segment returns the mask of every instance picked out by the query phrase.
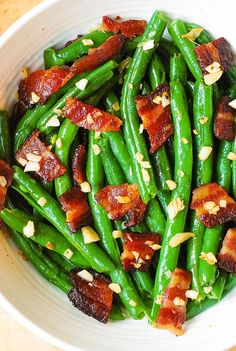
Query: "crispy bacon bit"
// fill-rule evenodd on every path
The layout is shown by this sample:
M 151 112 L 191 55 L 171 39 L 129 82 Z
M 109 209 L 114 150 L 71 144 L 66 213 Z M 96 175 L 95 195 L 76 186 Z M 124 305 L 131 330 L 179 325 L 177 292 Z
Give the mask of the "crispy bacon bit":
M 6 199 L 7 193 L 7 191 L 12 182 L 13 178 L 13 170 L 6 161 L 0 160 L 0 209 L 1 211 L 4 207 Z
M 66 172 L 66 168 L 62 165 L 56 155 L 48 150 L 46 146 L 39 138 L 39 134 L 40 134 L 39 130 L 35 130 L 26 140 L 15 156 L 17 161 L 21 164 L 23 164 L 22 161 L 27 161 L 25 167 L 30 164 L 35 164 L 33 165 L 38 166 L 33 169 L 35 170 L 40 169 L 36 173 L 46 181 L 49 182 L 54 179 L 61 176 Z M 38 162 L 31 161 L 29 156 L 35 156 L 35 160 L 38 156 Z
M 109 17 L 105 16 L 103 16 L 102 26 L 102 30 L 115 33 L 119 33 L 123 34 L 126 38 L 131 38 L 135 36 L 138 36 L 143 34 L 146 26 L 146 21 L 144 20 L 128 20 L 121 22 L 116 21 Z
M 186 271 L 184 269 L 176 268 L 172 274 L 171 279 L 163 294 L 162 301 L 159 313 L 157 319 L 156 324 L 157 328 L 168 329 L 176 335 L 181 335 L 184 333 L 183 324 L 186 319 L 186 309 L 187 301 L 186 292 L 189 290 L 191 281 L 191 275 Z
M 85 172 L 86 166 L 86 149 L 84 145 L 80 144 L 81 145 L 78 145 L 73 156 L 72 161 L 72 165 L 73 177 L 75 181 L 79 184 L 80 184 L 86 181 L 86 176 Z
M 90 105 L 84 103 L 80 101 L 76 98 L 69 97 L 66 102 L 66 104 L 62 112 L 63 116 L 69 119 L 72 123 L 89 130 L 93 130 L 97 132 L 116 131 L 120 129 L 122 122 L 119 118 L 107 112 L 101 110 Z
M 69 67 L 64 66 L 62 67 L 53 67 L 47 70 L 38 70 L 32 73 L 26 78 L 20 82 L 19 87 L 18 93 L 19 95 L 19 99 L 24 102 L 28 106 L 29 106 L 35 103 L 32 99 L 32 94 L 36 94 L 39 98 L 38 103 L 44 104 L 50 96 L 54 93 L 65 83 L 67 75 L 68 75 L 70 70 Z
M 92 275 L 93 279 L 89 282 L 88 280 L 82 278 L 79 274 L 82 271 L 78 268 L 74 268 L 70 273 L 70 278 L 72 283 L 74 287 L 68 292 L 68 297 L 74 306 L 85 314 L 94 318 L 100 322 L 107 323 L 112 307 L 113 295 L 113 291 L 109 288 L 110 280 L 108 277 L 93 270 L 89 268 L 88 272 Z
M 218 139 L 222 140 L 233 141 L 235 136 L 234 118 L 234 110 L 229 104 L 231 100 L 228 96 L 222 96 L 220 99 L 217 109 L 216 117 L 215 130 L 215 134 Z
M 230 45 L 226 40 L 225 38 L 221 37 L 221 38 L 214 40 L 208 44 L 204 44 L 197 46 L 194 50 L 197 57 L 198 62 L 201 68 L 203 73 L 205 74 L 209 73 L 204 69 L 209 66 L 214 62 L 216 62 L 220 63 L 220 66 L 222 71 L 226 71 L 230 69 L 234 62 L 234 58 L 232 50 Z
M 109 38 L 102 44 L 96 48 L 90 49 L 88 55 L 84 56 L 73 63 L 70 69 L 70 74 L 68 78 L 72 78 L 74 75 L 83 73 L 84 72 L 92 70 L 101 65 L 115 56 L 119 54 L 122 48 L 125 39 L 123 35 L 118 34 Z
M 121 261 L 123 266 L 126 271 L 148 271 L 150 266 L 151 260 L 155 251 L 160 248 L 160 236 L 156 234 L 148 233 L 138 233 L 124 232 L 122 236 L 123 236 L 124 240 L 123 252 L 121 255 Z
M 111 186 L 107 186 L 104 188 L 99 190 L 95 197 L 96 201 L 109 213 L 109 217 L 114 220 L 120 219 L 125 215 L 127 215 L 129 219 L 125 222 L 125 226 L 133 226 L 138 223 L 142 221 L 146 211 L 147 205 L 142 202 L 138 189 L 138 187 L 136 184 L 130 185 L 126 183 L 119 185 Z M 120 199 L 125 198 L 129 198 L 129 201 L 124 201 Z
M 144 128 L 146 129 L 149 135 L 150 143 L 151 144 L 150 153 L 154 153 L 174 132 L 173 124 L 171 118 L 170 107 L 166 103 L 162 104 L 169 98 L 169 87 L 168 83 L 163 83 L 158 86 L 150 95 L 144 96 L 138 96 L 136 99 L 136 106 L 138 113 L 142 120 Z
M 220 252 L 217 258 L 218 266 L 222 269 L 234 274 L 236 274 L 236 228 L 231 228 L 230 230 L 229 228 L 224 238 Z
M 60 201 L 62 208 L 66 213 L 66 220 L 69 227 L 72 232 L 77 231 L 81 226 L 86 225 L 90 223 L 92 218 L 91 212 L 89 206 L 87 202 L 87 197 L 85 193 L 80 190 L 78 186 L 74 186 L 68 190 L 60 196 Z
M 199 187 L 193 191 L 192 201 L 190 207 L 191 209 L 195 209 L 197 217 L 204 225 L 210 228 L 228 221 L 236 219 L 236 203 L 232 198 L 228 196 L 227 192 L 216 183 L 209 183 Z M 224 206 L 222 206 L 222 200 L 224 200 Z

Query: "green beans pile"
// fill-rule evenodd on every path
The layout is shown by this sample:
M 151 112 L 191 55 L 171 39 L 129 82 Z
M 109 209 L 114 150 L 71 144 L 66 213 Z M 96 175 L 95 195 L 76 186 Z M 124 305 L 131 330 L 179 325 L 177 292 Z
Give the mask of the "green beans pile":
M 116 320 L 125 319 L 122 310 L 126 309 L 132 318 L 141 319 L 146 315 L 154 325 L 160 309 L 157 298 L 162 295 L 170 280 L 171 274 L 178 265 L 190 271 L 192 277 L 191 288 L 198 293 L 198 298 L 188 303 L 187 316 L 191 318 L 218 302 L 236 285 L 236 277 L 218 269 L 216 264 L 210 265 L 199 257 L 202 252 L 212 252 L 215 256 L 219 252 L 220 244 L 227 228 L 222 225 L 207 229 L 198 219 L 195 212 L 189 209 L 193 188 L 215 181 L 236 200 L 236 162 L 227 158 L 229 152 L 236 153 L 236 141 L 218 141 L 214 135 L 214 121 L 218 99 L 224 94 L 236 99 L 236 80 L 235 67 L 225 74 L 220 82 L 211 86 L 204 85 L 202 72 L 194 52 L 196 43 L 182 36 L 199 25 L 177 19 L 169 24 L 168 29 L 171 39 L 162 38 L 168 22 L 159 11 L 155 11 L 142 36 L 127 39 L 119 56 L 95 69 L 75 76 L 49 98 L 44 105 L 38 104 L 27 110 L 16 126 L 12 151 L 9 130 L 10 119 L 6 111 L 0 111 L 0 158 L 12 164 L 14 171 L 14 180 L 9 192 L 5 208 L 0 213 L 0 217 L 9 229 L 16 244 L 42 276 L 67 294 L 72 286 L 69 279 L 69 272 L 76 267 L 87 269 L 92 268 L 111 277 L 112 282 L 120 285 L 121 291 L 113 304 L 110 318 Z M 96 193 L 106 185 L 125 184 L 137 184 L 143 202 L 147 204 L 147 209 L 143 222 L 126 229 L 136 233 L 157 233 L 162 238 L 161 249 L 155 254 L 148 272 L 138 271 L 130 273 L 125 271 L 121 263 L 120 256 L 123 250 L 123 238 L 115 239 L 112 231 L 124 229 L 121 221 L 112 221 L 104 209 L 95 199 Z M 71 232 L 66 222 L 66 217 L 59 202 L 60 196 L 75 185 L 72 173 L 72 154 L 78 144 L 83 144 L 81 133 L 87 133 L 87 145 L 86 178 L 91 190 L 87 196 L 93 219 L 91 224 L 101 240 L 86 245 L 81 230 Z M 141 120 L 137 112 L 135 100 L 138 95 L 148 95 L 160 85 L 167 82 L 170 86 L 170 105 L 174 134 L 153 154 L 149 154 L 147 132 L 140 133 Z M 48 184 L 42 182 L 22 170 L 14 161 L 14 154 L 19 150 L 26 139 L 35 129 L 39 129 L 43 139 L 67 169 L 66 173 Z M 96 133 L 92 130 L 85 131 L 61 116 L 59 111 L 63 108 L 68 97 L 75 97 L 119 117 L 123 123 L 120 131 Z M 44 61 L 46 69 L 56 66 L 69 65 L 79 58 L 88 54 L 91 47 L 96 48 L 114 34 L 95 30 L 74 41 L 60 50 L 49 48 L 44 51 Z M 190 232 L 195 234 L 186 243 L 173 247 L 168 244 L 176 233 Z M 149 162 L 149 182 L 144 178 L 141 165 L 136 156 L 138 152 L 143 156 L 143 161 Z M 213 37 L 204 29 L 196 40 L 199 44 L 208 43 Z M 212 152 L 204 162 L 198 158 L 201 147 L 212 147 Z M 28 222 L 33 222 L 35 230 L 30 238 L 25 236 L 24 229 Z M 181 203 L 181 208 L 172 219 L 170 213 L 170 203 Z M 60 122 L 60 127 L 48 127 L 47 123 L 56 113 Z M 84 90 L 80 90 L 76 83 L 85 77 L 88 82 Z M 144 50 L 144 42 L 153 42 L 153 47 Z M 92 47 L 85 45 L 87 38 L 92 40 Z M 43 206 L 38 204 L 42 197 L 46 201 Z M 129 62 L 121 73 L 123 62 Z M 99 153 L 94 153 L 94 146 L 99 147 Z M 202 123 L 203 117 L 208 122 Z M 205 293 L 210 286 L 210 293 Z M 175 185 L 172 190 L 170 183 Z

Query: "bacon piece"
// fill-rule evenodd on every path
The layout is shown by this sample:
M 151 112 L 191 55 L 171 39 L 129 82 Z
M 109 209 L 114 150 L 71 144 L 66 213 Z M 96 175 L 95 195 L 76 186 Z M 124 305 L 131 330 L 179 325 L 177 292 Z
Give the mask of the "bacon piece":
M 58 90 L 67 81 L 67 77 L 71 68 L 64 66 L 62 67 L 53 67 L 47 70 L 38 70 L 32 73 L 26 78 L 20 82 L 18 92 L 20 100 L 24 102 L 28 106 L 29 106 L 37 102 L 32 99 L 32 93 L 35 93 L 39 97 L 38 103 L 44 104 L 50 96 Z
M 224 238 L 220 252 L 218 255 L 217 259 L 217 263 L 220 268 L 234 274 L 236 274 L 236 228 L 231 228 L 230 230 L 229 228 Z
M 155 103 L 155 98 L 160 97 L 169 98 L 169 83 L 163 83 L 158 86 L 150 95 L 144 96 L 138 96 L 136 99 L 136 107 L 139 115 L 142 120 L 144 128 L 147 130 L 149 137 L 151 146 L 150 153 L 154 153 L 174 132 L 173 124 L 171 118 L 171 114 L 169 105 L 163 107 L 162 102 L 158 103 Z
M 190 205 L 190 209 L 195 209 L 197 218 L 206 226 L 210 228 L 228 221 L 236 219 L 236 203 L 232 198 L 228 196 L 227 192 L 216 183 L 209 183 L 199 187 L 193 191 L 192 201 Z
M 13 179 L 13 170 L 11 166 L 5 161 L 4 160 L 0 160 L 0 209 L 1 211 L 4 207 L 6 199 L 7 193 L 7 191 L 11 184 Z
M 90 105 L 84 103 L 75 98 L 68 97 L 66 101 L 66 104 L 62 111 L 63 116 L 69 119 L 72 123 L 77 125 L 77 126 L 81 127 L 98 132 L 119 131 L 122 121 L 117 117 L 107 112 L 101 110 Z
M 222 96 L 219 101 L 217 109 L 216 117 L 215 130 L 215 135 L 218 139 L 222 140 L 233 141 L 235 136 L 234 118 L 234 109 L 228 103 L 232 100 L 227 96 Z
M 91 269 L 87 270 L 93 277 L 93 281 L 89 282 L 78 275 L 81 270 L 78 268 L 74 268 L 70 273 L 70 278 L 72 283 L 74 287 L 68 292 L 68 297 L 74 306 L 85 314 L 94 318 L 100 322 L 107 323 L 112 307 L 113 295 L 113 291 L 109 288 L 109 284 L 111 283 L 110 279 L 106 276 Z
M 79 184 L 80 184 L 87 180 L 86 179 L 85 168 L 86 170 L 86 155 L 87 157 L 86 149 L 84 145 L 80 144 L 81 145 L 78 145 L 73 156 L 72 161 L 72 167 L 73 177 L 75 181 Z
M 205 44 L 204 44 L 197 46 L 194 50 L 199 64 L 201 68 L 203 73 L 205 74 L 210 73 L 205 70 L 206 66 L 207 67 L 213 63 L 213 62 L 217 62 L 220 63 L 222 72 L 223 71 L 228 71 L 234 63 L 234 56 L 230 45 L 226 39 L 222 37 Z
M 127 226 L 132 226 L 142 221 L 146 211 L 147 205 L 142 202 L 137 185 L 135 184 L 131 185 L 126 183 L 124 184 L 111 186 L 107 186 L 104 188 L 99 190 L 95 196 L 96 201 L 108 212 L 109 216 L 112 220 L 117 220 L 121 219 L 124 215 L 131 216 L 130 220 L 124 223 Z
M 62 208 L 66 213 L 66 220 L 70 230 L 74 232 L 78 230 L 81 226 L 86 225 L 90 223 L 92 219 L 92 215 L 89 206 L 87 202 L 87 195 L 80 190 L 78 186 L 74 186 L 68 190 L 60 196 L 60 201 Z
M 165 329 L 169 330 L 178 336 L 184 334 L 183 324 L 186 319 L 186 312 L 187 298 L 185 295 L 186 291 L 190 288 L 191 278 L 191 274 L 183 269 L 176 268 L 172 274 L 170 282 L 166 288 L 162 297 L 162 301 L 159 313 L 157 318 L 156 325 L 157 328 Z
M 88 55 L 82 57 L 74 62 L 70 69 L 70 75 L 66 78 L 71 79 L 74 75 L 83 73 L 84 72 L 92 70 L 101 65 L 115 56 L 119 54 L 122 48 L 125 39 L 123 35 L 118 34 L 109 38 L 102 44 L 96 48 L 90 49 Z
M 119 33 L 123 34 L 126 38 L 130 38 L 141 35 L 143 34 L 146 26 L 146 21 L 144 20 L 128 20 L 120 22 L 116 21 L 109 17 L 105 16 L 103 16 L 102 26 L 102 30 L 115 33 Z
M 138 233 L 124 232 L 122 235 L 124 239 L 123 252 L 121 255 L 121 261 L 123 266 L 126 271 L 148 271 L 150 266 L 151 260 L 154 253 L 158 248 L 155 244 L 160 244 L 160 237 L 158 234 L 150 233 Z
M 42 158 L 38 162 L 34 162 L 39 165 L 39 171 L 35 172 L 46 181 L 49 182 L 54 179 L 61 176 L 66 173 L 66 167 L 62 165 L 56 155 L 48 150 L 46 146 L 39 138 L 39 134 L 40 134 L 39 130 L 34 130 L 31 134 L 25 141 L 17 153 L 15 157 L 17 161 L 21 164 L 22 159 L 26 161 L 29 157 L 29 154 L 33 154 Z

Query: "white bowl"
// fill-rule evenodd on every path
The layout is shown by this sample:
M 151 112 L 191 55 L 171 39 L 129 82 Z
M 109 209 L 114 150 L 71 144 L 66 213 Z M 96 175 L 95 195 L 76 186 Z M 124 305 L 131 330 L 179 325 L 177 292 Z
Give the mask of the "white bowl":
M 2 305 L 27 327 L 44 339 L 66 350 L 112 351 L 175 350 L 222 350 L 236 343 L 235 327 L 236 323 L 236 290 L 232 291 L 228 297 L 211 309 L 186 324 L 186 332 L 184 336 L 177 338 L 168 332 L 153 329 L 144 321 L 138 321 L 128 320 L 120 322 L 109 322 L 108 325 L 103 325 L 87 317 L 72 307 L 65 296 L 46 281 L 26 262 L 17 254 L 15 246 L 9 236 L 0 235 L 0 301 Z M 199 23 L 209 29 L 215 37 L 224 36 L 235 46 L 235 34 L 231 25 L 235 20 L 234 1 L 225 0 L 223 6 L 221 1 L 189 0 L 168 1 L 164 0 L 96 0 L 77 1 L 69 0 L 54 0 L 44 2 L 23 17 L 2 36 L 0 43 L 0 108 L 10 108 L 14 100 L 17 87 L 20 77 L 20 69 L 24 66 L 29 67 L 33 70 L 42 65 L 42 54 L 45 47 L 63 45 L 67 40 L 73 38 L 78 34 L 87 32 L 96 26 L 100 22 L 102 15 L 120 15 L 127 18 L 135 17 L 149 19 L 153 11 L 158 8 L 172 18 L 180 17 L 187 20 Z

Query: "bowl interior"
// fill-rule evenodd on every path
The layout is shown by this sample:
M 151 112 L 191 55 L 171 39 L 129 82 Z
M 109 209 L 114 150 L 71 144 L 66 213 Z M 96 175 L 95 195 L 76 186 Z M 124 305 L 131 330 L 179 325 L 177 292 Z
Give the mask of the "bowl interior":
M 236 322 L 236 291 L 232 292 L 226 299 L 210 310 L 186 324 L 187 333 L 182 337 L 178 338 L 165 331 L 158 331 L 148 326 L 147 321 L 138 321 L 128 320 L 120 322 L 111 322 L 105 326 L 85 316 L 71 306 L 66 297 L 42 278 L 38 274 L 17 252 L 13 242 L 7 233 L 0 233 L 0 302 L 28 327 L 49 341 L 64 349 L 77 350 L 91 350 L 104 351 L 112 349 L 116 351 L 121 350 L 125 351 L 132 350 L 140 351 L 146 349 L 150 351 L 162 350 L 185 349 L 189 347 L 193 350 L 199 350 L 201 346 L 208 350 L 221 350 L 233 345 L 235 337 L 234 326 Z M 222 6 L 218 0 L 213 3 L 200 0 L 196 2 L 185 0 L 174 1 L 114 0 L 88 0 L 84 1 L 60 0 L 56 1 L 46 1 L 29 13 L 9 30 L 2 38 L 0 44 L 0 55 L 1 59 L 0 72 L 0 108 L 10 109 L 15 99 L 17 87 L 20 79 L 20 69 L 25 66 L 33 70 L 42 65 L 42 54 L 44 49 L 49 46 L 59 47 L 78 34 L 84 33 L 96 27 L 103 15 L 119 15 L 125 18 L 149 18 L 154 10 L 158 8 L 169 18 L 180 17 L 185 20 L 198 23 L 213 33 L 215 37 L 225 36 L 235 48 L 235 38 L 232 29 L 232 25 L 234 18 L 233 1 L 228 0 L 222 16 Z

